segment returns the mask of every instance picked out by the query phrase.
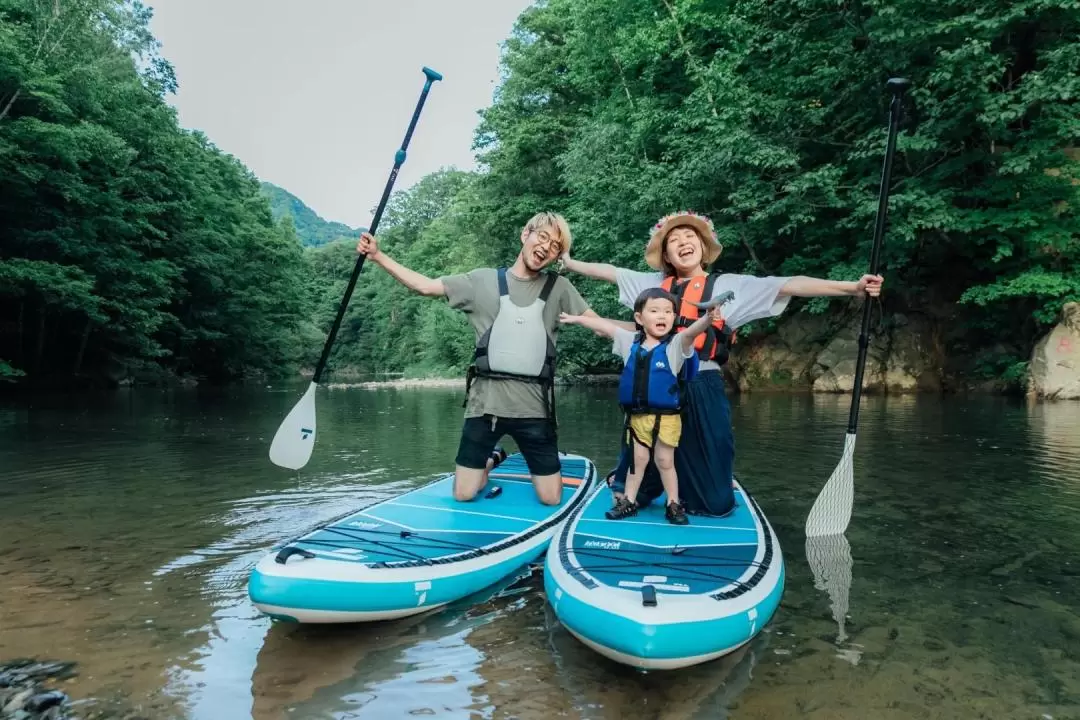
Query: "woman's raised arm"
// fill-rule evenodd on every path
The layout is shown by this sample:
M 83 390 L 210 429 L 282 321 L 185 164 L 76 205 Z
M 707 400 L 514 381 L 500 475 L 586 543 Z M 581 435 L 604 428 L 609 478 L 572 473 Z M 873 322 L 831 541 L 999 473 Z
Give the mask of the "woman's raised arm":
M 575 260 L 570 258 L 569 250 L 562 255 L 561 260 L 563 267 L 569 270 L 586 276 L 592 278 L 605 281 L 612 283 L 616 283 L 616 274 L 617 268 L 613 265 L 605 263 L 593 263 Z

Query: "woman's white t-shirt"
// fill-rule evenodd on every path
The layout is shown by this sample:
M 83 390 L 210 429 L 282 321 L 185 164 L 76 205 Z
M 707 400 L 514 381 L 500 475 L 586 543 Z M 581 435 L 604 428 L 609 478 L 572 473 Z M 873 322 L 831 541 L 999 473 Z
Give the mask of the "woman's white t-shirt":
M 723 307 L 724 322 L 733 329 L 758 319 L 780 315 L 787 307 L 791 297 L 778 297 L 780 289 L 791 278 L 774 276 L 762 277 L 737 274 L 720 274 L 714 284 L 712 297 L 731 290 L 735 297 Z M 659 272 L 640 272 L 618 268 L 616 274 L 620 303 L 632 309 L 639 294 L 647 288 L 660 287 L 665 275 Z M 701 362 L 700 369 L 719 369 L 715 362 Z M 705 275 L 699 279 L 704 283 Z

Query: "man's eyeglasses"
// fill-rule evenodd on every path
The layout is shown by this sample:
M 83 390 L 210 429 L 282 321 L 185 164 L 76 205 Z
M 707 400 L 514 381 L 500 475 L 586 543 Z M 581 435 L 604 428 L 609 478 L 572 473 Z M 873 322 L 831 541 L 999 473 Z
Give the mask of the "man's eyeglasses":
M 551 237 L 547 232 L 535 233 L 534 237 L 537 243 L 548 248 L 553 249 L 556 254 L 562 253 L 562 245 L 560 241 Z

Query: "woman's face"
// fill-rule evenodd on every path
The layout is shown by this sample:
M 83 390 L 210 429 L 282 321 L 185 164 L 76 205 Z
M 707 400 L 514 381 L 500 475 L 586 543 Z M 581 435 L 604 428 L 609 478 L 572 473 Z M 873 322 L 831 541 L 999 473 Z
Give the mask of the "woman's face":
M 702 266 L 703 249 L 702 240 L 695 230 L 687 226 L 680 226 L 671 230 L 668 234 L 665 242 L 664 259 L 675 271 L 677 275 L 681 277 L 691 275 L 698 271 Z

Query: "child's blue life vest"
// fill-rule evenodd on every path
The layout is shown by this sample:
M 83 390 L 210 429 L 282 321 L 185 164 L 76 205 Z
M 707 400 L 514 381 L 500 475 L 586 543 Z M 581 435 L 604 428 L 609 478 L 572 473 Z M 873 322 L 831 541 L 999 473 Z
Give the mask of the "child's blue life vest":
M 676 337 L 674 333 L 651 349 L 646 350 L 640 347 L 645 334 L 638 332 L 620 378 L 619 391 L 619 403 L 629 414 L 677 414 L 681 411 L 685 384 L 697 375 L 699 359 L 696 353 L 685 360 L 683 366 L 678 374 L 672 372 L 667 357 L 667 349 L 671 341 Z

